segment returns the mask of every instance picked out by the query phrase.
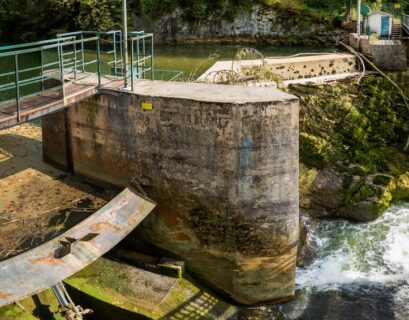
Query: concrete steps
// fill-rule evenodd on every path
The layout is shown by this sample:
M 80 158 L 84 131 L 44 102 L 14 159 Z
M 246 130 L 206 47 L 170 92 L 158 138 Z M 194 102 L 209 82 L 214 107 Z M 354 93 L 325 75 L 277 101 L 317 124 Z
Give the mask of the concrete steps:
M 402 28 L 401 24 L 393 24 L 392 28 L 391 39 L 394 40 L 399 40 L 401 37 L 402 32 Z

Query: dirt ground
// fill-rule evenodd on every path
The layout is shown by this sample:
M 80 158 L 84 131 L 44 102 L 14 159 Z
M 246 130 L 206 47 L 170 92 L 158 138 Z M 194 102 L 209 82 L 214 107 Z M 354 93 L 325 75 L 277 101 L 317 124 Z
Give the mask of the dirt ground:
M 20 126 L 5 130 L 0 132 L 0 261 L 9 258 L 47 241 L 70 228 L 87 217 L 105 204 L 116 195 L 116 190 L 108 190 L 85 183 L 64 172 L 44 163 L 42 159 L 42 146 L 41 127 L 30 124 L 25 124 Z

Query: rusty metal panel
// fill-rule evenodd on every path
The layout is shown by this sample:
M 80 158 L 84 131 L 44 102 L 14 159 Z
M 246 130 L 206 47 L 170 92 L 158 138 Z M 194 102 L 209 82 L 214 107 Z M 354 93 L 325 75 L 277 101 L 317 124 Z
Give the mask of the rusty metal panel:
M 10 259 L 0 262 L 0 307 L 17 301 L 40 292 L 54 285 L 76 273 L 96 260 L 115 246 L 131 232 L 152 211 L 156 204 L 150 200 L 143 197 L 128 188 L 97 212 L 76 226 L 60 236 L 30 251 Z M 70 253 L 66 255 L 60 256 L 62 245 L 68 239 L 72 242 Z

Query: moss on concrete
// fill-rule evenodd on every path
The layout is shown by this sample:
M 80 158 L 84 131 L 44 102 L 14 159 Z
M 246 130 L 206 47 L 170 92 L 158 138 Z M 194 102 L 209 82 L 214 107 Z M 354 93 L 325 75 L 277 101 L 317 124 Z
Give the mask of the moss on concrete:
M 70 286 L 96 299 L 117 307 L 154 319 L 166 319 L 183 315 L 187 313 L 198 319 L 214 319 L 223 318 L 234 314 L 235 308 L 202 289 L 189 278 L 183 278 L 177 279 L 159 275 L 108 259 L 102 258 L 79 273 L 65 281 Z M 146 285 L 142 286 L 135 283 L 135 277 L 143 278 Z M 158 281 L 166 284 L 166 293 L 163 288 L 158 288 Z M 158 296 L 151 297 L 153 291 L 159 292 Z M 93 307 L 84 305 L 84 307 Z
M 10 305 L 0 309 L 0 320 L 26 320 L 45 319 L 62 320 L 66 319 L 59 313 L 59 303 L 51 289 L 49 289 L 40 293 L 36 296 L 27 298 L 19 302 L 24 309 L 24 311 L 18 307 L 14 305 Z
M 14 305 L 10 305 L 0 309 L 0 319 L 3 320 L 36 320 L 36 318 L 28 313 L 21 310 L 21 309 Z

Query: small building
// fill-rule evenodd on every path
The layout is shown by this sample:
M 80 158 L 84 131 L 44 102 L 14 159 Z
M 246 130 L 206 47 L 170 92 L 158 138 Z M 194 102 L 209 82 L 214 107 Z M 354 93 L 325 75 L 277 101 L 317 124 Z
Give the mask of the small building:
M 379 11 L 368 15 L 368 26 L 371 34 L 375 33 L 381 37 L 390 37 L 392 33 L 393 19 L 393 15 L 390 14 L 382 11 Z

